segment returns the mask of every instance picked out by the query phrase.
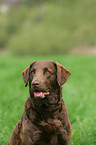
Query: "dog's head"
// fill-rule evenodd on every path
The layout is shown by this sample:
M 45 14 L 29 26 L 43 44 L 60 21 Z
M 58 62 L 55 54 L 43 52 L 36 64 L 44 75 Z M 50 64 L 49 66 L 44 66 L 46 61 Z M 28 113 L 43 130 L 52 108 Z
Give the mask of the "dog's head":
M 22 73 L 23 79 L 25 83 L 25 86 L 27 86 L 29 81 L 29 90 L 31 97 L 42 98 L 44 98 L 49 95 L 59 87 L 61 87 L 67 80 L 70 74 L 70 72 L 64 67 L 58 63 L 57 62 L 47 61 L 35 61 L 37 62 L 32 62 Z

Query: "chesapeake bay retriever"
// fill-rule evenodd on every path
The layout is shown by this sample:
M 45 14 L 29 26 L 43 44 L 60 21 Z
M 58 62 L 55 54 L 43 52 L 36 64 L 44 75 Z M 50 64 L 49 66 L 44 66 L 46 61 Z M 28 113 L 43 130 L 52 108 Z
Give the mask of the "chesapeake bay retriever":
M 71 136 L 71 126 L 68 115 L 67 109 L 64 102 L 62 98 L 62 94 L 61 87 L 67 80 L 70 74 L 70 72 L 64 67 L 58 63 L 57 62 L 45 61 L 39 61 L 35 62 L 32 62 L 22 73 L 23 79 L 25 83 L 25 86 L 27 86 L 29 82 L 29 90 L 30 96 L 25 103 L 24 110 L 24 112 L 20 120 L 13 131 L 10 139 L 8 145 L 69 145 L 70 140 Z

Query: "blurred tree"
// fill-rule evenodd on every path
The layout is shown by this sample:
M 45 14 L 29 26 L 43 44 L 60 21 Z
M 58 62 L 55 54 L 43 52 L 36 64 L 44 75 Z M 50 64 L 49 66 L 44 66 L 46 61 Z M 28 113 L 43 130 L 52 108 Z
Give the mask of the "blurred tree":
M 66 0 L 21 0 L 23 1 L 22 5 L 20 5 L 18 9 L 14 9 L 14 7 L 10 7 L 10 10 L 6 14 L 0 13 L 0 49 L 4 48 L 7 49 L 15 54 L 42 54 L 42 52 L 45 54 L 63 53 L 67 53 L 72 48 L 79 46 L 86 46 L 84 45 L 91 46 L 96 46 L 96 40 L 95 36 L 96 22 L 95 16 L 96 6 L 96 1 L 94 0 Z
M 44 2 L 46 0 L 24 0 L 24 4 L 28 6 L 28 7 L 32 7 L 33 6 Z

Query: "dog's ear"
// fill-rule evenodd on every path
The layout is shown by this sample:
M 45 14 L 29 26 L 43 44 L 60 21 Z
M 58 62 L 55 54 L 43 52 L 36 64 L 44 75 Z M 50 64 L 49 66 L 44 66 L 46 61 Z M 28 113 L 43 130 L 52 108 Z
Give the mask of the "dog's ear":
M 25 88 L 28 84 L 29 78 L 29 70 L 31 65 L 32 67 L 33 62 L 22 72 L 22 76 L 25 83 Z
M 25 88 L 28 84 L 29 76 L 29 71 L 30 65 L 22 72 L 22 76 L 25 83 Z
M 57 67 L 57 81 L 59 85 L 60 86 L 61 86 L 66 82 L 68 78 L 71 73 L 63 66 L 57 62 L 55 62 L 55 63 Z

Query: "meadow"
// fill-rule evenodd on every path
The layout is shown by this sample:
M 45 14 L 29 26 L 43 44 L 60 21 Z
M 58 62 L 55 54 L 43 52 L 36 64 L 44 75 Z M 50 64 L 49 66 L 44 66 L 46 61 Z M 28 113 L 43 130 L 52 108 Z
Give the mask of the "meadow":
M 24 87 L 24 83 L 22 78 L 21 73 L 30 63 L 30 62 L 38 60 L 48 60 L 57 61 L 66 67 L 71 73 L 71 75 L 68 80 L 63 86 L 63 98 L 67 106 L 69 114 L 69 116 L 72 126 L 72 136 L 71 140 L 70 145 L 96 145 L 96 56 L 78 56 L 64 55 L 45 57 L 47 56 L 32 57 L 34 56 L 27 57 L 21 56 L 23 57 L 15 56 L 1 56 L 0 54 L 0 145 L 5 145 L 7 144 L 10 137 L 12 131 L 16 124 L 20 119 L 24 109 L 24 103 L 26 99 L 27 99 L 29 95 L 28 91 L 28 87 L 26 88 Z

